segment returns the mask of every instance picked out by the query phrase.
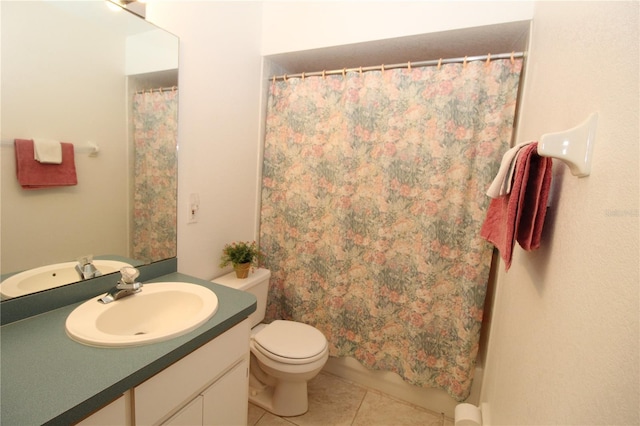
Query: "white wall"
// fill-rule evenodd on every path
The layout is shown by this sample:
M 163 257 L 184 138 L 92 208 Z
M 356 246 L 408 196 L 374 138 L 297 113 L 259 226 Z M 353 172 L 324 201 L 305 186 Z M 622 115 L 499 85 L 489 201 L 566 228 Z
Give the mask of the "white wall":
M 537 139 L 543 133 L 567 129 L 582 121 L 592 112 L 600 113 L 590 177 L 575 178 L 564 165 L 555 169 L 553 202 L 548 212 L 541 248 L 537 252 L 525 253 L 517 247 L 512 268 L 506 274 L 502 265 L 498 281 L 482 396 L 484 425 L 617 424 L 640 424 L 639 363 L 639 147 L 638 35 L 639 2 L 537 2 L 536 7 L 518 140 Z
M 126 74 L 129 75 L 177 69 L 179 65 L 176 53 L 179 49 L 179 40 L 173 35 L 159 29 L 156 29 L 142 33 L 129 36 L 126 40 Z
M 258 172 L 261 56 L 259 51 L 261 23 L 261 4 L 253 2 L 181 1 L 177 2 L 150 2 L 147 6 L 147 19 L 180 37 L 179 109 L 178 236 L 178 270 L 206 280 L 221 274 L 218 266 L 221 252 L 225 243 L 256 238 L 256 208 Z M 198 193 L 200 201 L 197 224 L 186 224 L 190 193 Z
M 445 1 L 267 1 L 265 3 L 262 36 L 262 50 L 264 55 L 296 51 L 436 32 L 531 19 L 533 1 Z

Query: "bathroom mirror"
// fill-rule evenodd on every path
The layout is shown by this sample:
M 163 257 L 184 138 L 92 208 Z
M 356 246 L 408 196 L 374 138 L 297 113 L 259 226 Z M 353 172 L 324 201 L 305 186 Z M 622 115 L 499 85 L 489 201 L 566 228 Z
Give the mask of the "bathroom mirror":
M 177 146 L 174 135 L 167 155 L 158 162 L 143 167 L 150 177 L 157 168 L 170 174 L 153 186 L 154 175 L 146 180 L 147 192 L 139 195 L 139 151 L 146 149 L 134 144 L 135 134 L 133 97 L 140 93 L 177 92 L 178 64 L 178 38 L 134 14 L 107 1 L 0 1 L 1 34 L 1 113 L 0 274 L 4 278 L 21 271 L 75 260 L 81 256 L 92 255 L 97 259 L 124 259 L 138 266 L 176 256 L 175 206 L 177 187 Z M 32 190 L 22 188 L 16 177 L 16 159 L 14 139 L 53 139 L 74 144 L 77 185 Z M 164 232 L 163 250 L 147 249 L 144 244 L 156 244 L 146 231 L 136 230 L 143 221 Z M 164 199 L 163 208 L 171 210 L 165 218 L 141 218 L 145 205 L 156 199 Z M 153 132 L 153 125 L 165 126 L 166 120 L 152 117 L 141 132 Z

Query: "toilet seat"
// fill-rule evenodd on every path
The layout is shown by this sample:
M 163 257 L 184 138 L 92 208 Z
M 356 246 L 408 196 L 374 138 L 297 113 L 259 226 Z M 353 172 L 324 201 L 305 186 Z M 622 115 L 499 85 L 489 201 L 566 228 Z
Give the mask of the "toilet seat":
M 309 325 L 292 321 L 276 320 L 262 329 L 252 336 L 253 347 L 261 353 L 273 360 L 288 364 L 304 364 L 313 362 L 323 357 L 328 347 L 325 336 L 317 329 Z

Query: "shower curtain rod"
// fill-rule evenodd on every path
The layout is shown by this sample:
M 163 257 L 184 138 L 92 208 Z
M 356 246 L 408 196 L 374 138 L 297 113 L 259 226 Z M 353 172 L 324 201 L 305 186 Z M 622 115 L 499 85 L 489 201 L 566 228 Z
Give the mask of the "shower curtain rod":
M 137 91 L 133 94 L 139 94 L 157 92 L 173 91 L 178 90 L 178 86 L 171 86 L 169 87 L 165 87 L 148 89 L 144 90 Z
M 361 72 L 379 70 L 383 71 L 388 69 L 409 68 L 416 67 L 439 66 L 443 64 L 460 63 L 465 63 L 473 61 L 488 61 L 502 59 L 512 59 L 524 57 L 525 52 L 513 52 L 493 55 L 490 54 L 477 56 L 464 57 L 422 61 L 385 65 L 386 64 L 365 67 L 337 69 L 328 71 L 327 70 L 305 73 L 307 72 L 288 75 L 288 74 L 277 76 L 274 75 L 272 79 L 275 83 L 276 80 L 285 81 L 290 78 L 302 78 L 314 76 L 321 76 L 341 74 L 345 74 L 348 72 Z

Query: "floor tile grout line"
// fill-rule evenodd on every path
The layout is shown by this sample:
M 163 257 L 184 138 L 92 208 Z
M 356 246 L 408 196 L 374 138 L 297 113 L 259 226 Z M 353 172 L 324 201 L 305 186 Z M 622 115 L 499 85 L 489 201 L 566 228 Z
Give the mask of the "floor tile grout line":
M 363 404 L 369 390 L 368 388 L 365 388 L 365 391 L 356 410 L 350 425 L 353 426 L 357 418 L 361 408 Z

